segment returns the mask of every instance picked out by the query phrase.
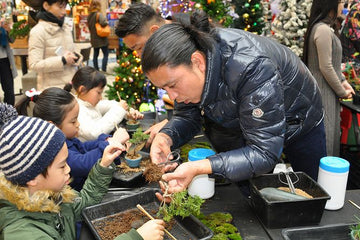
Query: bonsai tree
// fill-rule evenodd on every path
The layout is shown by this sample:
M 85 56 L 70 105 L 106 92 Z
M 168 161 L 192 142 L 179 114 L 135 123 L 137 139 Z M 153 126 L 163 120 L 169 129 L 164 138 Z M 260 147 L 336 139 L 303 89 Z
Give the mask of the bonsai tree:
M 137 158 L 139 154 L 139 151 L 144 147 L 146 142 L 149 137 L 150 136 L 142 132 L 142 128 L 137 128 L 136 130 L 129 141 L 131 144 L 131 145 L 126 155 L 129 158 Z

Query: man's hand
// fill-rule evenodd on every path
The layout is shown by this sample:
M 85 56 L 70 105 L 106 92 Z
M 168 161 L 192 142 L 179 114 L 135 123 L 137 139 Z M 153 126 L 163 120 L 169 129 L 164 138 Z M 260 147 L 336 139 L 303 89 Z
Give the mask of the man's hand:
M 153 163 L 156 164 L 167 161 L 166 160 L 168 155 L 171 151 L 170 147 L 172 146 L 172 142 L 171 138 L 167 135 L 163 133 L 158 133 L 155 137 L 152 143 L 150 151 L 150 157 Z
M 148 148 L 151 144 L 157 133 L 165 126 L 168 121 L 169 120 L 165 119 L 164 120 L 152 126 L 143 133 L 148 134 L 150 134 L 148 141 L 147 139 L 146 147 Z

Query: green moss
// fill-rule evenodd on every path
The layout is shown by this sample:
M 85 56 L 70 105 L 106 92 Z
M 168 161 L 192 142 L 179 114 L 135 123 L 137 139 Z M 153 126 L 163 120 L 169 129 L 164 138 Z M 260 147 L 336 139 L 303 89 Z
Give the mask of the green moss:
M 242 239 L 240 233 L 239 233 L 237 228 L 233 225 L 231 223 L 233 219 L 232 215 L 229 213 L 227 213 L 216 212 L 211 214 L 207 215 L 202 214 L 198 217 L 201 222 L 208 227 L 214 232 L 214 237 L 211 239 L 216 240 L 230 240 L 228 239 L 236 240 L 240 240 Z

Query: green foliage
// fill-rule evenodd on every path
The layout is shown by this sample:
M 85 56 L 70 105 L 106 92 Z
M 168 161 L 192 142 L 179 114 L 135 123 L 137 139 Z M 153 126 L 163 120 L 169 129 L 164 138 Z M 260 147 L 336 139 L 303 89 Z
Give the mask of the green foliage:
M 358 224 L 354 226 L 350 227 L 351 233 L 351 235 L 352 239 L 356 240 L 360 240 L 360 220 L 359 218 L 355 216 L 355 217 L 357 220 Z
M 210 149 L 212 148 L 210 143 L 208 142 L 199 142 L 192 144 L 188 143 L 183 145 L 180 149 L 181 150 L 180 155 L 181 159 L 184 159 L 182 160 L 187 161 L 188 157 L 188 152 L 193 149 L 198 148 L 205 148 Z
M 129 139 L 130 143 L 131 143 L 136 145 L 141 143 L 145 141 L 149 138 L 149 135 L 144 133 L 142 130 L 142 128 L 137 128 L 135 132 L 133 134 L 130 140 Z
M 210 18 L 222 25 L 226 27 L 228 27 L 232 25 L 233 21 L 233 17 L 229 15 L 230 11 L 230 6 L 226 1 L 218 0 L 195 0 L 195 2 L 199 3 L 201 6 L 202 10 L 208 14 Z
M 200 215 L 200 209 L 201 205 L 206 201 L 197 196 L 191 197 L 193 196 L 188 195 L 188 194 L 187 190 L 184 190 L 184 191 L 172 194 L 171 200 L 170 204 L 165 204 L 161 205 L 157 214 L 157 216 L 163 216 L 163 220 L 167 222 L 168 222 L 175 216 L 180 216 L 183 218 L 192 215 L 196 216 Z
M 243 30 L 258 34 L 260 35 L 262 32 L 265 25 L 263 14 L 263 9 L 260 0 L 234 0 L 233 2 L 236 7 L 235 10 L 236 12 L 239 16 L 239 18 L 235 19 L 233 24 L 235 28 L 243 29 Z
M 157 95 L 156 87 L 152 85 L 150 81 L 146 79 L 141 67 L 141 60 L 136 51 L 133 51 L 123 46 L 120 50 L 118 61 L 118 66 L 114 68 L 116 75 L 115 80 L 112 84 L 108 84 L 108 90 L 106 90 L 106 95 L 108 99 L 113 100 L 111 99 L 119 100 L 118 94 L 120 95 L 121 99 L 127 101 L 128 105 L 134 108 L 138 109 L 142 101 L 147 103 L 153 101 L 158 98 Z
M 233 219 L 232 215 L 229 213 L 227 213 L 216 212 L 205 216 L 203 214 L 197 217 L 202 221 L 200 222 L 202 222 L 214 232 L 213 240 L 226 240 L 230 239 L 235 240 L 242 240 L 241 236 L 236 227 L 233 225 L 231 223 Z
M 28 36 L 28 35 L 30 31 L 30 27 L 26 20 L 21 20 L 19 21 L 14 23 L 12 28 L 9 34 L 9 36 L 13 38 L 22 37 Z

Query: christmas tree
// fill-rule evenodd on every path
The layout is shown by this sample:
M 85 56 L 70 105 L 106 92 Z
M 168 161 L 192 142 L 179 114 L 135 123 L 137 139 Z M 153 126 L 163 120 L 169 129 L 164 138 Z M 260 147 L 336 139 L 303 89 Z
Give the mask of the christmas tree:
M 262 32 L 265 25 L 263 8 L 260 2 L 260 0 L 234 0 L 235 6 L 236 6 L 235 10 L 236 12 L 239 16 L 239 18 L 235 19 L 234 22 L 234 27 L 237 28 L 254 33 L 259 34 L 259 36 Z
M 234 11 L 234 10 L 233 6 L 228 3 L 227 1 L 217 0 L 195 0 L 196 4 L 195 3 L 195 8 L 197 8 L 201 9 L 208 14 L 209 17 L 217 23 L 218 23 L 224 26 L 224 27 L 228 27 L 232 25 L 235 18 L 239 17 L 238 16 Z
M 119 101 L 119 95 L 121 99 L 127 101 L 128 105 L 137 109 L 138 109 L 141 103 L 151 103 L 158 98 L 157 95 L 156 87 L 152 85 L 150 81 L 146 78 L 142 71 L 141 64 L 141 60 L 136 51 L 133 51 L 123 46 L 120 51 L 119 57 L 117 61 L 119 66 L 115 67 L 114 70 L 116 74 L 115 80 L 112 84 L 108 84 L 109 89 L 105 92 L 109 100 L 115 100 Z
M 275 18 L 272 24 L 272 30 L 274 33 L 274 38 L 279 42 L 289 47 L 296 54 L 301 57 L 302 56 L 302 52 L 304 40 L 304 36 L 307 28 L 308 19 L 310 14 L 310 9 L 312 4 L 312 0 L 298 0 L 300 1 L 292 0 L 282 0 L 280 6 L 281 11 Z
M 167 18 L 173 15 L 173 13 L 178 13 L 182 12 L 183 13 L 190 12 L 192 11 L 192 7 L 194 3 L 195 2 L 184 0 L 161 0 L 159 3 L 159 9 L 162 17 L 166 19 Z

